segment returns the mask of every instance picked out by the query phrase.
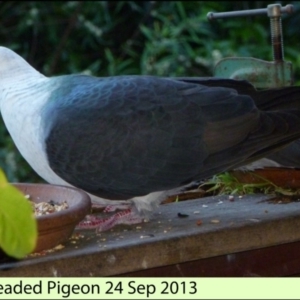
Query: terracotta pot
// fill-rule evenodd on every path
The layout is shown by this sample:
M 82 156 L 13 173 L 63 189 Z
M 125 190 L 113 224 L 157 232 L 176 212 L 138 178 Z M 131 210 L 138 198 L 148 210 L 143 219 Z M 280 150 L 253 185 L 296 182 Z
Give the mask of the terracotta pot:
M 78 189 L 63 186 L 46 184 L 12 183 L 16 187 L 26 195 L 30 195 L 30 200 L 37 203 L 42 202 L 47 202 L 52 200 L 58 203 L 67 202 L 69 207 L 64 210 L 46 215 L 39 216 L 37 217 L 38 227 L 38 239 L 36 247 L 34 251 L 35 252 L 52 248 L 68 239 L 71 235 L 76 225 L 90 212 L 91 206 L 91 201 L 89 195 Z
M 300 170 L 288 168 L 265 168 L 263 169 L 258 169 L 252 172 L 238 171 L 231 171 L 230 173 L 236 177 L 241 183 L 261 183 L 265 181 L 258 177 L 262 177 L 270 181 L 276 185 L 283 188 L 300 189 Z

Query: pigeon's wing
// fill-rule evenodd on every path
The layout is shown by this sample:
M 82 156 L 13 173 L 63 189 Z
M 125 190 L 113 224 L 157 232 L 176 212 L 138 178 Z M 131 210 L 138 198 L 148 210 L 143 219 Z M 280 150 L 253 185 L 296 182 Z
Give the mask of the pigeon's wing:
M 197 84 L 203 85 L 209 87 L 215 87 L 219 88 L 221 87 L 234 89 L 238 94 L 242 95 L 246 95 L 250 96 L 255 103 L 256 105 L 256 101 L 259 97 L 259 93 L 257 89 L 249 82 L 245 80 L 237 80 L 224 78 L 212 77 L 176 77 L 172 78 L 180 81 L 182 82 Z
M 276 110 L 295 109 L 300 109 L 299 92 L 299 86 L 291 86 L 268 89 L 261 90 L 257 90 L 252 84 L 245 80 L 238 80 L 222 78 L 210 77 L 176 77 L 176 80 L 179 80 L 183 82 L 204 85 L 210 87 L 221 87 L 234 89 L 238 94 L 243 95 L 247 95 L 251 97 L 258 109 L 266 111 Z
M 275 144 L 281 135 L 285 135 L 288 130 L 287 120 L 270 116 L 262 119 L 251 98 L 239 95 L 232 89 L 208 87 L 202 85 L 146 76 L 133 76 L 105 78 L 101 79 L 85 76 L 67 76 L 54 79 L 57 88 L 52 92 L 43 113 L 45 142 L 45 148 L 50 166 L 58 175 L 71 184 L 101 197 L 111 199 L 127 199 L 135 196 L 144 195 L 154 191 L 170 189 L 181 186 L 189 182 L 215 174 L 243 160 L 265 145 Z M 288 134 L 286 139 L 291 138 Z

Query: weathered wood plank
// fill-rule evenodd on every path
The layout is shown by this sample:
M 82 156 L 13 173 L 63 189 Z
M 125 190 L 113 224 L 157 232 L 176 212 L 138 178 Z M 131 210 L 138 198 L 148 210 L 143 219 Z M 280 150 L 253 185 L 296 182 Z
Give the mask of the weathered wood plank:
M 0 271 L 0 276 L 113 276 L 174 265 L 174 266 L 208 258 L 231 254 L 293 242 L 300 241 L 300 202 L 293 202 L 286 204 L 277 204 L 265 202 L 266 196 L 255 195 L 253 196 L 245 196 L 240 200 L 237 196 L 233 202 L 229 201 L 227 196 L 219 196 L 162 205 L 150 222 L 135 226 L 120 226 L 111 231 L 98 234 L 93 231 L 79 231 L 85 236 L 75 244 L 68 242 L 65 248 L 61 250 L 43 257 L 30 258 L 20 262 L 0 266 L 1 269 L 11 267 L 10 270 Z M 187 218 L 179 218 L 177 213 L 188 214 Z M 197 276 L 204 275 L 201 270 Z M 202 226 L 197 225 L 201 219 Z

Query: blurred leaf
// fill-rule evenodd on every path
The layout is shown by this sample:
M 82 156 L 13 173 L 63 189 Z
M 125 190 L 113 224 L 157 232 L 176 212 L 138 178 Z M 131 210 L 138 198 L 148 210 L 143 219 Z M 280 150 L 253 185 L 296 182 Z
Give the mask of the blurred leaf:
M 33 251 L 36 245 L 37 237 L 37 223 L 30 203 L 18 189 L 8 183 L 2 170 L 0 170 L 0 246 L 7 255 L 17 258 L 22 258 Z

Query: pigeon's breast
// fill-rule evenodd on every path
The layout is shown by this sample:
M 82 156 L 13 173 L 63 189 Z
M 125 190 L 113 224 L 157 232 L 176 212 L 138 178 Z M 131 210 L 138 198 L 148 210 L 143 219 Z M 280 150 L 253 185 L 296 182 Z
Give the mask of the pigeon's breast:
M 66 183 L 54 173 L 49 166 L 45 150 L 44 149 L 44 125 L 48 120 L 42 120 L 42 112 L 51 94 L 51 86 L 49 83 L 47 78 L 43 78 L 38 82 L 33 85 L 28 85 L 20 86 L 16 89 L 8 88 L 3 93 L 1 104 L 1 113 L 6 126 L 16 146 L 21 154 L 38 174 L 45 180 L 51 183 L 62 184 Z

